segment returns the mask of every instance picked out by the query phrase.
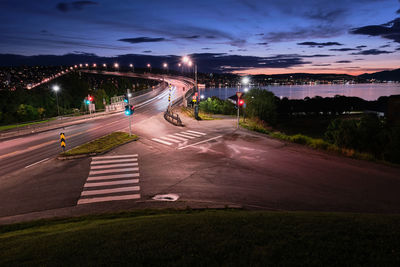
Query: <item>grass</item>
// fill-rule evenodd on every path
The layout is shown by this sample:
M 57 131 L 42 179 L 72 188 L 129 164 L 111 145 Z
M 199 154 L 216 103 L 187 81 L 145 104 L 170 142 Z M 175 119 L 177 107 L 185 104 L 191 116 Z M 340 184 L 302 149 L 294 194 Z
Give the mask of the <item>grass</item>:
M 379 161 L 373 155 L 366 153 L 362 153 L 358 152 L 353 149 L 342 148 L 328 142 L 324 140 L 319 138 L 315 138 L 300 134 L 290 135 L 285 134 L 281 132 L 274 130 L 261 121 L 257 119 L 246 119 L 246 121 L 241 120 L 240 125 L 245 128 L 250 130 L 266 134 L 274 138 L 278 139 L 308 146 L 314 149 L 324 150 L 340 154 L 345 156 L 354 158 L 359 159 L 373 161 Z
M 124 132 L 115 132 L 77 147 L 60 154 L 62 156 L 70 156 L 86 154 L 97 153 L 103 153 L 113 148 L 126 143 L 133 140 L 137 140 L 138 136 L 135 135 L 129 136 L 129 134 Z
M 215 118 L 211 115 L 213 114 L 206 113 L 202 111 L 199 110 L 199 116 L 200 120 L 216 120 L 219 118 Z M 191 118 L 195 119 L 194 113 L 193 109 L 182 107 L 181 108 L 182 113 Z
M 53 120 L 56 118 L 50 118 L 52 119 L 48 119 L 40 121 L 25 123 L 9 125 L 6 125 L 0 126 L 0 131 L 2 131 L 17 128 L 24 127 L 26 126 L 39 124 L 48 122 Z
M 367 215 L 322 213 L 242 211 L 243 210 L 170 211 L 140 211 L 110 215 L 102 215 L 60 220 L 47 220 L 7 226 L 0 226 L 0 266 L 74 266 L 78 265 L 95 266 L 125 265 L 170 266 L 286 266 L 290 265 L 303 266 L 398 266 L 400 262 L 400 215 Z

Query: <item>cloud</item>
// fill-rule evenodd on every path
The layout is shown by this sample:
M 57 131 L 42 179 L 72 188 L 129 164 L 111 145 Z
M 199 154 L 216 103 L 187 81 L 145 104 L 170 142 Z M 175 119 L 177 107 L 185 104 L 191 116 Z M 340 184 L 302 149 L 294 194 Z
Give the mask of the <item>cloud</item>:
M 299 57 L 307 58 L 311 58 L 326 57 L 330 57 L 333 55 L 320 54 L 316 54 L 314 55 L 302 55 L 300 56 L 299 54 Z
M 343 33 L 344 29 L 337 27 L 326 25 L 319 25 L 315 27 L 298 28 L 292 31 L 272 32 L 263 37 L 264 40 L 268 42 L 284 42 L 288 41 L 301 40 L 315 38 L 331 38 L 339 35 Z
M 357 51 L 361 49 L 353 48 L 340 48 L 338 49 L 329 49 L 329 51 L 343 52 L 352 51 Z
M 333 22 L 344 16 L 346 12 L 344 9 L 327 10 L 322 9 L 318 9 L 307 13 L 305 13 L 305 17 L 315 20 L 321 21 L 324 22 Z
M 400 9 L 399 9 L 395 12 L 398 14 L 400 14 Z
M 331 66 L 331 64 L 314 64 L 311 66 L 316 66 L 320 67 Z
M 62 12 L 67 12 L 75 10 L 82 10 L 84 7 L 92 5 L 98 5 L 98 3 L 93 1 L 75 1 L 70 3 L 62 2 L 58 3 L 56 6 L 57 9 Z
M 152 53 L 152 50 L 145 50 L 143 51 L 141 52 L 143 53 Z
M 204 50 L 211 50 L 211 48 L 207 47 L 203 48 L 200 49 Z
M 336 63 L 352 63 L 352 61 L 346 60 L 341 60 L 339 61 L 334 62 Z
M 359 49 L 365 48 L 368 46 L 364 45 L 360 45 L 355 48 Z
M 351 53 L 351 55 L 373 55 L 388 54 L 393 53 L 393 51 L 389 51 L 374 49 L 368 49 L 370 50 L 366 50 L 355 53 Z
M 196 39 L 200 38 L 200 35 L 194 35 L 190 36 L 185 36 L 181 38 L 188 39 Z
M 396 18 L 396 19 L 387 23 L 379 25 L 372 25 L 351 29 L 349 33 L 356 34 L 372 36 L 379 36 L 386 39 L 392 40 L 396 42 L 400 43 L 400 18 Z
M 265 46 L 268 45 L 268 42 L 259 42 L 261 43 L 257 43 L 257 45 L 261 45 Z
M 325 42 L 321 43 L 317 42 L 303 42 L 301 43 L 297 43 L 297 45 L 307 46 L 312 47 L 318 46 L 320 48 L 327 46 L 339 46 L 343 45 L 343 44 L 336 42 Z
M 132 44 L 143 43 L 156 42 L 160 42 L 167 41 L 167 39 L 163 38 L 159 38 L 141 37 L 138 37 L 134 38 L 126 38 L 120 39 L 117 41 L 127 42 Z

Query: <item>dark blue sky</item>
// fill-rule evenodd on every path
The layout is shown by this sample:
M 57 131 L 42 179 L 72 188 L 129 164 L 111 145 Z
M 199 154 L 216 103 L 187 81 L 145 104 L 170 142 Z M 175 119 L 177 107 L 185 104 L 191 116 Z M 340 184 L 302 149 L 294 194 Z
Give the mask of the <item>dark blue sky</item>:
M 180 1 L 174 0 L 100 1 L 53 1 L 1 0 L 0 5 L 0 54 L 36 55 L 43 54 L 61 55 L 69 53 L 93 53 L 100 56 L 113 56 L 127 54 L 166 55 L 182 55 L 196 53 L 212 53 L 220 65 L 221 69 L 250 73 L 324 72 L 359 73 L 400 67 L 400 0 L 267 0 L 261 1 L 242 0 L 232 1 L 224 0 Z M 245 63 L 240 64 L 241 57 Z

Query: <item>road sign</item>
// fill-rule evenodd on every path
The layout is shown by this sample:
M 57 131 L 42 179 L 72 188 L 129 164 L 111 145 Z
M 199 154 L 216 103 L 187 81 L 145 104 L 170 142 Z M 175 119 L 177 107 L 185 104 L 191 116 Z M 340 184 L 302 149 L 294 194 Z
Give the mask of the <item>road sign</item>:
M 65 151 L 66 144 L 66 140 L 65 135 L 64 133 L 60 133 L 60 144 L 63 150 Z
M 239 99 L 243 96 L 243 92 L 236 92 L 237 99 L 238 97 Z

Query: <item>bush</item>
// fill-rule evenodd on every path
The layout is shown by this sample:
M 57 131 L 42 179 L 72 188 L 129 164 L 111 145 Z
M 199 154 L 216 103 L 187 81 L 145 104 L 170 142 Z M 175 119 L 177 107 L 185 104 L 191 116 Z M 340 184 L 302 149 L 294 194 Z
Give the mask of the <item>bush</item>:
M 200 110 L 207 113 L 230 115 L 231 115 L 235 114 L 236 110 L 236 108 L 234 104 L 227 100 L 222 100 L 216 97 L 211 97 L 204 101 L 201 101 L 199 105 Z
M 275 124 L 277 116 L 277 109 L 275 101 L 275 97 L 273 93 L 269 91 L 261 89 L 253 89 L 245 95 L 246 109 L 246 114 L 250 117 L 254 118 L 258 118 L 270 124 Z
M 342 148 L 343 153 L 350 156 L 359 153 L 361 157 L 370 157 L 368 156 L 363 156 L 362 153 L 372 154 L 377 158 L 386 160 L 391 162 L 400 163 L 400 125 L 389 127 L 375 115 L 368 114 L 358 120 L 354 119 L 337 119 L 332 121 L 325 134 L 326 140 L 337 146 Z

